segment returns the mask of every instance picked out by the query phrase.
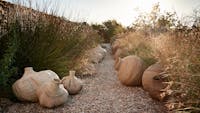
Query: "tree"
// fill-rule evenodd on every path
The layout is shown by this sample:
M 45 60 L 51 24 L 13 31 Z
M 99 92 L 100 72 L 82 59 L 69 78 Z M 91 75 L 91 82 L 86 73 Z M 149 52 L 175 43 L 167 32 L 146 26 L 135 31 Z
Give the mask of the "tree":
M 103 22 L 103 24 L 101 25 L 92 25 L 93 28 L 98 31 L 99 35 L 101 35 L 103 38 L 105 43 L 106 41 L 107 43 L 110 42 L 111 38 L 116 35 L 120 33 L 123 33 L 125 30 L 121 24 L 117 23 L 117 21 L 115 20 L 110 20 Z

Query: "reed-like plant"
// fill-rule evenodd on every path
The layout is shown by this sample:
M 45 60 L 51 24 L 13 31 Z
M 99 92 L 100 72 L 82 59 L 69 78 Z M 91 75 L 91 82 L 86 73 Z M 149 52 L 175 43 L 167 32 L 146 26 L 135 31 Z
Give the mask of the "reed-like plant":
M 10 90 L 12 83 L 21 77 L 23 73 L 23 68 L 29 66 L 33 67 L 36 71 L 45 70 L 49 69 L 55 72 L 61 77 L 66 76 L 69 70 L 74 68 L 79 63 L 78 59 L 85 51 L 97 45 L 99 41 L 99 34 L 88 25 L 89 24 L 72 22 L 68 21 L 63 18 L 53 15 L 49 15 L 43 12 L 36 11 L 29 8 L 14 5 L 12 11 L 16 12 L 9 15 L 10 18 L 8 22 L 8 30 L 7 34 L 0 38 L 0 54 L 1 52 L 0 59 L 1 64 L 0 68 L 1 72 L 0 73 L 0 87 L 8 86 Z

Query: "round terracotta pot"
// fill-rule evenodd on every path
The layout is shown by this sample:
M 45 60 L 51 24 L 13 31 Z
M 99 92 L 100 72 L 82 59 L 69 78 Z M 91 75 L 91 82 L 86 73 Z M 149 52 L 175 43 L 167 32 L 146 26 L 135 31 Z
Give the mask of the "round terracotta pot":
M 128 86 L 138 86 L 142 85 L 142 77 L 145 67 L 143 62 L 139 57 L 132 55 L 130 56 L 124 57 L 121 61 L 120 66 L 118 70 L 118 77 L 121 83 Z
M 143 89 L 149 92 L 149 95 L 153 98 L 158 100 L 162 100 L 164 98 L 162 94 L 162 93 L 164 93 L 159 90 L 163 89 L 167 87 L 167 85 L 162 83 L 164 82 L 163 79 L 157 79 L 154 77 L 160 74 L 160 73 L 164 71 L 162 66 L 160 64 L 156 63 L 157 64 L 154 64 L 149 67 L 145 70 L 143 74 L 142 81 Z

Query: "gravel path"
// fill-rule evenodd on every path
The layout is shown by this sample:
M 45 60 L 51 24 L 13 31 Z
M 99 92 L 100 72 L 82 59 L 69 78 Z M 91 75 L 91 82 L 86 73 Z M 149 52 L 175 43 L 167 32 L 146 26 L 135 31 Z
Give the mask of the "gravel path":
M 71 95 L 69 101 L 65 104 L 56 108 L 53 109 L 49 109 L 41 107 L 38 103 L 15 103 L 11 106 L 8 109 L 8 113 L 166 113 L 166 110 L 162 103 L 152 100 L 144 90 L 140 87 L 127 87 L 122 85 L 117 79 L 116 73 L 113 67 L 114 62 L 109 52 L 108 51 L 105 58 L 100 64 L 96 65 L 97 70 L 97 74 L 93 76 L 85 76 L 81 78 L 84 82 L 84 88 L 78 95 L 72 96 Z

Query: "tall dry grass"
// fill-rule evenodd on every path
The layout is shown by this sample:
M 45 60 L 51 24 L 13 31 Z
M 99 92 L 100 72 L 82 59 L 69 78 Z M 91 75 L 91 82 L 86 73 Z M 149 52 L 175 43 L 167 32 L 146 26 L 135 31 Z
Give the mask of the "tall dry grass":
M 154 53 L 154 52 L 151 46 L 151 39 L 143 34 L 144 33 L 138 32 L 128 32 L 123 34 L 118 36 L 118 37 L 112 45 L 115 45 L 115 43 L 119 43 L 116 45 L 118 46 L 117 49 L 122 49 L 122 53 L 118 56 L 120 57 L 124 57 L 128 55 L 136 55 L 142 58 L 144 61 L 147 67 L 156 62 L 156 60 L 153 55 Z
M 200 27 L 195 27 L 191 28 L 187 27 L 186 28 L 171 30 L 164 33 L 159 33 L 159 35 L 144 35 L 146 34 L 139 31 L 130 32 L 119 36 L 114 43 L 118 42 L 118 48 L 125 48 L 129 52 L 123 51 L 120 57 L 124 57 L 128 55 L 136 55 L 140 57 L 145 61 L 148 66 L 156 62 L 160 62 L 165 68 L 165 72 L 167 72 L 170 80 L 174 82 L 172 88 L 173 92 L 171 97 L 165 105 L 170 109 L 176 109 L 183 110 L 180 108 L 187 108 L 191 111 L 195 112 L 199 111 L 200 103 L 200 46 Z
M 174 82 L 172 88 L 173 92 L 170 98 L 166 104 L 167 107 L 172 110 L 179 111 L 200 112 L 200 51 L 200 40 L 199 11 L 198 9 L 194 10 L 194 14 L 190 18 L 194 22 L 192 27 L 183 25 L 180 20 L 177 16 L 176 12 L 170 13 L 172 12 L 167 12 L 166 14 L 162 14 L 158 11 L 160 11 L 159 4 L 155 4 L 152 9 L 152 10 L 149 14 L 141 15 L 138 19 L 128 31 L 130 32 L 117 36 L 117 38 L 112 45 L 114 46 L 118 43 L 118 48 L 125 48 L 121 56 L 122 57 L 132 54 L 140 56 L 144 60 L 146 59 L 149 64 L 156 62 L 160 62 L 165 68 L 165 70 L 168 74 L 170 80 Z M 153 62 L 150 60 L 153 59 Z
M 172 109 L 175 107 L 178 108 L 190 106 L 196 107 L 200 107 L 200 100 L 199 102 L 200 96 L 200 45 L 200 29 L 198 28 L 193 28 L 191 29 L 180 29 L 170 33 L 163 34 L 152 40 L 152 44 L 155 51 L 155 57 L 164 65 L 167 72 L 170 73 L 170 77 L 174 82 L 174 84 L 172 88 L 174 92 L 172 96 L 176 98 L 176 99 L 170 102 L 169 107 Z

